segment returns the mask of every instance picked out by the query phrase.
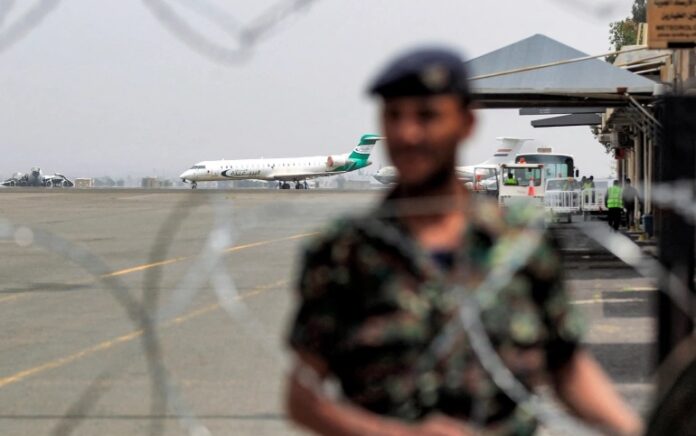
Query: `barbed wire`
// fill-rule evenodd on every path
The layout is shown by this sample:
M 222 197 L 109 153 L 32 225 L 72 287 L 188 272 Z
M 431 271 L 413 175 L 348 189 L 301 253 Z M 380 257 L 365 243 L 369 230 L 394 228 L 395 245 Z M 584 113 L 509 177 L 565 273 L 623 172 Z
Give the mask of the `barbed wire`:
M 235 45 L 231 46 L 214 41 L 192 25 L 165 0 L 141 0 L 143 4 L 168 31 L 186 46 L 213 61 L 229 65 L 236 65 L 249 59 L 253 47 L 267 37 L 291 17 L 307 8 L 320 0 L 283 0 L 272 5 L 246 25 L 225 10 L 206 0 L 171 0 L 206 19 L 233 39 Z M 4 26 L 7 17 L 16 6 L 15 0 L 3 0 L 0 4 L 0 52 L 4 51 L 29 34 L 60 4 L 62 0 L 37 0 L 33 7 L 11 23 Z
M 221 8 L 217 5 L 207 0 L 173 0 L 181 5 L 197 13 L 211 22 L 217 25 L 217 27 L 229 35 L 234 38 L 239 38 L 244 29 L 244 24 L 238 19 L 225 10 Z
M 14 7 L 15 0 L 5 0 L 7 1 L 0 2 L 0 28 L 1 30 L 4 23 L 4 21 Z
M 112 274 L 112 269 L 97 255 L 45 230 L 14 225 L 7 221 L 1 221 L 0 226 L 0 239 L 23 240 L 22 244 L 34 245 L 61 256 L 82 268 L 98 281 L 103 284 L 113 298 L 123 307 L 131 321 L 139 330 L 145 356 L 152 382 L 152 417 L 164 416 L 163 411 L 170 407 L 175 410 L 183 427 L 192 435 L 203 435 L 207 433 L 207 429 L 195 419 L 195 415 L 184 404 L 178 392 L 178 388 L 168 376 L 162 350 L 157 335 L 158 322 L 153 314 L 157 312 L 154 304 L 157 300 L 145 289 L 142 304 L 132 295 L 131 290 L 117 277 Z M 85 411 L 88 406 L 92 405 L 105 390 L 94 388 L 99 385 L 91 384 L 75 403 L 68 408 L 68 412 L 54 431 L 57 434 L 68 434 L 76 427 L 67 424 L 67 418 L 78 411 Z M 151 420 L 150 435 L 158 435 L 163 433 L 162 418 Z M 187 199 L 184 207 L 177 208 L 170 222 L 175 229 L 180 220 L 176 214 L 188 210 L 189 203 Z M 162 231 L 159 236 L 163 238 L 171 236 L 168 232 Z M 111 368 L 102 373 L 98 378 L 115 371 Z M 158 252 L 159 240 L 153 252 Z
M 31 9 L 30 9 L 12 23 L 3 27 L 3 23 L 15 5 L 14 0 L 7 0 L 0 4 L 0 53 L 7 49 L 33 31 L 61 2 L 61 0 L 38 0 Z
M 143 5 L 150 11 L 160 24 L 182 43 L 203 56 L 215 62 L 227 65 L 237 65 L 249 59 L 255 46 L 275 31 L 290 18 L 321 0 L 282 0 L 274 4 L 246 24 L 219 6 L 206 0 L 142 0 Z M 0 53 L 31 32 L 50 13 L 57 7 L 61 0 L 39 0 L 33 8 L 0 33 Z M 181 6 L 201 16 L 228 35 L 234 42 L 232 46 L 217 42 L 208 37 L 194 26 L 172 7 L 171 2 L 176 2 Z M 548 0 L 555 5 L 596 18 L 604 18 L 622 8 L 614 2 L 604 2 L 592 5 L 580 0 Z M 15 0 L 6 0 L 0 4 L 0 31 L 4 20 L 14 7 Z
M 148 271 L 143 282 L 143 298 L 140 302 L 120 279 L 109 274 L 113 271 L 104 260 L 84 248 L 44 230 L 0 222 L 0 238 L 14 240 L 18 234 L 30 235 L 34 245 L 56 254 L 81 267 L 105 287 L 113 298 L 120 304 L 135 327 L 142 331 L 142 347 L 148 366 L 152 396 L 150 411 L 150 435 L 164 434 L 163 417 L 168 409 L 174 410 L 182 428 L 190 435 L 203 435 L 211 433 L 186 403 L 176 380 L 169 374 L 158 332 L 160 326 L 189 307 L 206 283 L 210 283 L 219 306 L 283 368 L 289 367 L 287 355 L 271 342 L 263 324 L 241 300 L 233 279 L 223 262 L 225 250 L 237 239 L 231 209 L 226 206 L 217 205 L 214 222 L 204 247 L 167 301 L 161 302 L 162 271 L 157 268 Z M 296 0 L 277 3 L 246 25 L 208 2 L 176 1 L 215 24 L 233 38 L 237 45 L 229 47 L 210 40 L 183 19 L 176 10 L 163 0 L 142 0 L 145 5 L 171 33 L 189 47 L 212 60 L 226 64 L 236 64 L 248 59 L 253 48 L 276 30 L 291 17 L 319 0 Z M 462 335 L 466 335 L 481 364 L 502 391 L 546 425 L 559 418 L 543 408 L 539 399 L 518 380 L 497 354 L 481 320 L 482 312 L 476 301 L 460 290 L 459 316 L 433 340 L 431 352 L 443 356 Z M 0 52 L 8 48 L 32 31 L 60 4 L 60 0 L 42 0 L 12 24 L 2 27 L 15 4 L 12 0 L 0 4 Z M 611 232 L 605 227 L 577 226 L 584 232 L 638 271 L 650 276 L 665 272 L 654 260 L 646 258 L 629 240 Z M 100 382 L 116 373 L 119 369 L 111 365 L 103 369 L 70 406 L 54 430 L 54 434 L 68 435 L 75 431 L 80 421 L 70 420 L 70 416 L 87 415 L 107 389 Z M 193 209 L 204 204 L 195 194 L 181 202 L 163 223 L 150 252 L 150 261 L 166 258 L 177 231 Z M 494 270 L 479 288 L 487 293 L 495 293 L 507 285 L 533 252 L 535 241 L 522 238 L 519 246 L 503 264 L 507 267 Z M 691 220 L 696 220 L 696 206 L 682 202 L 687 191 L 684 187 L 657 186 L 654 192 L 662 194 L 653 200 L 671 208 Z M 678 278 L 670 276 L 667 291 L 670 298 L 684 310 L 694 307 L 687 288 Z M 422 214 L 451 203 L 429 198 L 429 204 L 411 204 L 405 212 Z M 390 229 L 374 227 L 372 231 L 389 239 Z M 605 13 L 610 7 L 608 3 L 595 9 L 595 14 Z M 566 0 L 571 7 L 580 7 L 578 1 Z M 473 419 L 482 422 L 480 414 Z M 666 196 L 666 192 L 674 193 L 673 197 Z
M 182 397 L 176 380 L 169 375 L 157 332 L 160 326 L 189 307 L 205 283 L 210 283 L 219 304 L 230 317 L 284 370 L 288 368 L 288 357 L 272 342 L 266 328 L 241 301 L 233 280 L 223 263 L 224 252 L 236 239 L 236 229 L 230 204 L 214 204 L 215 219 L 204 246 L 178 285 L 170 292 L 167 300 L 160 302 L 162 272 L 158 267 L 147 272 L 143 282 L 143 299 L 139 302 L 119 279 L 110 275 L 111 268 L 89 251 L 43 230 L 0 222 L 0 238 L 11 240 L 31 236 L 32 244 L 62 256 L 86 270 L 122 305 L 134 325 L 143 331 L 142 345 L 150 369 L 151 387 L 153 394 L 150 434 L 157 435 L 163 432 L 161 418 L 166 410 L 174 410 L 184 429 L 190 434 L 207 434 L 208 430 L 195 416 Z M 443 356 L 462 335 L 466 336 L 483 367 L 499 387 L 522 407 L 527 409 L 547 427 L 563 418 L 556 412 L 551 412 L 537 396 L 522 385 L 500 359 L 482 323 L 481 308 L 471 295 L 460 290 L 455 292 L 461 296 L 459 315 L 433 341 L 428 352 Z M 575 228 L 602 245 L 628 265 L 650 279 L 668 273 L 653 259 L 644 255 L 630 239 L 613 232 L 604 224 L 581 223 Z M 536 247 L 541 231 L 538 220 L 530 223 L 532 232 L 525 233 L 509 252 L 509 257 L 502 260 L 502 267 L 494 269 L 476 291 L 490 296 L 505 287 L 520 267 L 524 266 Z M 166 257 L 180 227 L 195 209 L 207 204 L 200 195 L 191 195 L 177 205 L 161 226 L 150 252 L 149 261 L 156 261 Z M 91 409 L 106 390 L 99 381 L 117 372 L 118 368 L 106 367 L 67 410 L 65 417 L 55 429 L 55 434 L 71 434 L 79 424 L 68 419 L 77 415 L 87 417 Z M 422 202 L 394 203 L 393 208 L 401 216 L 420 215 L 451 208 L 454 203 L 440 198 L 430 198 Z M 673 185 L 657 185 L 653 192 L 673 192 L 672 197 L 660 194 L 663 207 L 684 204 L 684 198 L 693 194 L 693 185 L 688 190 L 686 181 Z M 668 296 L 687 313 L 694 303 L 684 284 L 673 276 L 668 282 Z M 387 226 L 381 227 L 373 222 L 368 229 L 373 234 L 407 250 L 402 239 Z M 693 208 L 679 208 L 679 213 L 694 218 L 696 213 Z M 260 217 L 268 215 L 262 206 L 253 212 Z M 480 413 L 475 419 L 481 420 Z
M 204 2 L 195 6 L 187 0 L 176 0 L 180 3 L 189 7 L 208 19 L 235 39 L 236 46 L 230 47 L 211 40 L 192 26 L 164 0 L 142 0 L 143 3 L 164 27 L 179 40 L 190 48 L 202 55 L 216 62 L 229 65 L 235 65 L 249 59 L 254 46 L 292 16 L 320 0 L 290 0 L 282 1 L 271 6 L 248 24 L 244 24 L 208 2 Z

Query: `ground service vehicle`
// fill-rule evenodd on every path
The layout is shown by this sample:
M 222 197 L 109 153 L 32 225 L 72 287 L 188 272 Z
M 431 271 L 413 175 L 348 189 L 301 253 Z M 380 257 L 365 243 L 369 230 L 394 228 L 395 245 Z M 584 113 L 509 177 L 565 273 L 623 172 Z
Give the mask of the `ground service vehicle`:
M 499 194 L 498 198 L 500 207 L 506 207 L 513 203 L 523 201 L 534 201 L 539 207 L 543 207 L 545 175 L 543 164 L 501 164 L 498 178 Z
M 540 164 L 544 164 L 545 179 L 556 178 L 578 177 L 575 167 L 573 156 L 564 154 L 554 154 L 551 147 L 538 147 L 536 153 L 521 153 L 516 156 L 515 163 Z
M 478 166 L 474 168 L 473 177 L 473 181 L 465 184 L 476 194 L 489 196 L 497 199 L 499 190 L 498 175 L 499 173 L 497 165 L 486 165 L 482 166 Z
M 581 191 L 578 182 L 572 178 L 552 178 L 546 180 L 544 195 L 544 202 L 547 214 L 552 221 L 559 221 L 564 220 L 568 223 L 572 223 L 572 216 L 579 213 L 581 209 Z

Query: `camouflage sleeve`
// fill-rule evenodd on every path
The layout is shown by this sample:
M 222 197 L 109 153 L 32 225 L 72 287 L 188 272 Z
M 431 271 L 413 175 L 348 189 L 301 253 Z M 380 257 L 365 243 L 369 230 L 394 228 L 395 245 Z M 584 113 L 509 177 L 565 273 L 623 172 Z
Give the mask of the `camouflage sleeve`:
M 340 270 L 332 256 L 333 243 L 325 242 L 318 242 L 306 251 L 300 269 L 299 279 L 297 285 L 297 292 L 298 303 L 296 313 L 291 325 L 288 340 L 291 347 L 296 350 L 308 352 L 330 360 L 332 351 L 335 346 L 337 329 L 339 324 L 339 298 L 343 285 L 339 283 L 338 276 Z
M 560 368 L 568 362 L 578 348 L 585 329 L 584 321 L 576 308 L 571 305 L 570 296 L 563 279 L 562 259 L 558 242 L 554 237 L 548 237 L 542 245 L 531 263 L 535 284 L 534 288 L 535 297 L 542 310 L 548 336 L 545 346 L 547 361 L 547 366 L 551 371 Z

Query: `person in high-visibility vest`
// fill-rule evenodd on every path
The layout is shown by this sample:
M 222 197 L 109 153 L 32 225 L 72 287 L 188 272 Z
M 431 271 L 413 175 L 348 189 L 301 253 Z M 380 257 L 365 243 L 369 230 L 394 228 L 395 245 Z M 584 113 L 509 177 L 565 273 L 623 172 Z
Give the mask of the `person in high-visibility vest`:
M 592 183 L 589 179 L 584 176 L 583 175 L 581 182 L 582 189 L 585 191 L 590 191 L 592 188 Z
M 518 181 L 512 173 L 513 172 L 508 172 L 507 177 L 504 181 L 504 184 L 508 186 L 515 186 L 519 185 L 519 182 Z
M 563 181 L 562 186 L 562 190 L 565 191 L 572 191 L 576 189 L 576 182 L 574 178 L 570 177 L 567 178 L 567 179 Z
M 617 232 L 620 224 L 623 207 L 623 190 L 619 185 L 619 181 L 615 180 L 612 187 L 611 185 L 608 189 L 605 198 L 605 205 L 608 210 L 608 224 Z

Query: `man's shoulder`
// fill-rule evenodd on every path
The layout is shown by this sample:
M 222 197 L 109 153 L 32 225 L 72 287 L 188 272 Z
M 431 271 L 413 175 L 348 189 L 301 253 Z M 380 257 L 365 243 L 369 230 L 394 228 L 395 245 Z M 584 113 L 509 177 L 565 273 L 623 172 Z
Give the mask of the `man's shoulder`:
M 323 255 L 338 251 L 349 251 L 367 244 L 389 245 L 398 244 L 398 240 L 403 236 L 403 230 L 394 217 L 387 218 L 380 216 L 379 209 L 370 211 L 362 215 L 346 216 L 333 219 L 327 224 L 306 244 L 305 249 L 308 254 L 319 254 Z M 472 198 L 469 210 L 469 217 L 474 230 L 487 234 L 492 240 L 521 230 L 545 232 L 543 223 L 544 219 L 542 210 L 534 204 L 524 202 L 519 204 L 513 204 L 504 208 L 499 207 L 497 201 L 492 201 L 488 199 Z

